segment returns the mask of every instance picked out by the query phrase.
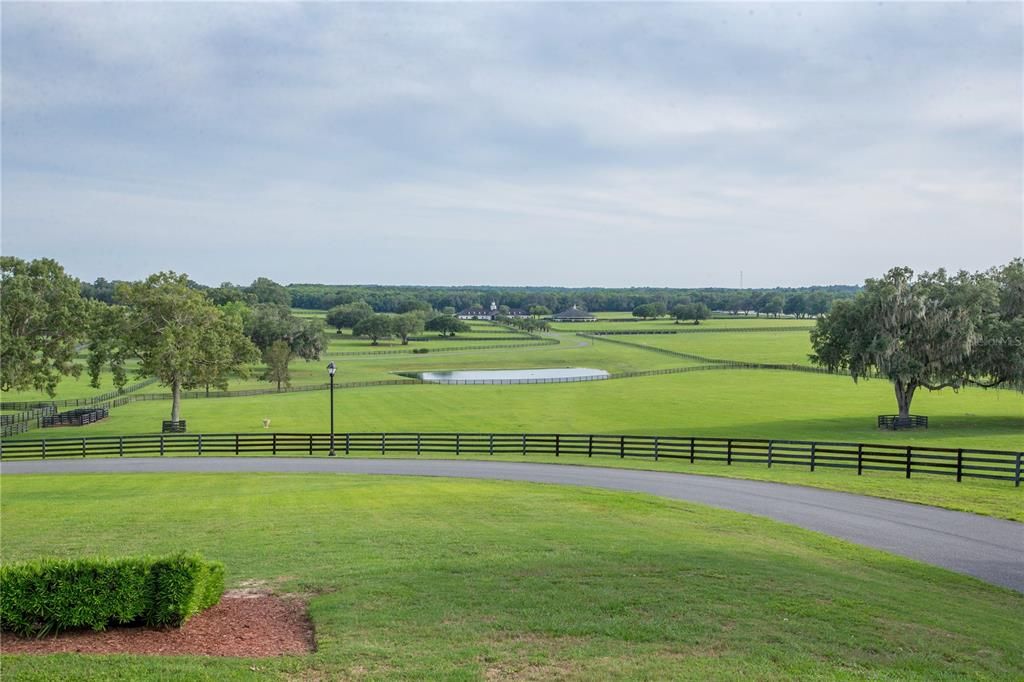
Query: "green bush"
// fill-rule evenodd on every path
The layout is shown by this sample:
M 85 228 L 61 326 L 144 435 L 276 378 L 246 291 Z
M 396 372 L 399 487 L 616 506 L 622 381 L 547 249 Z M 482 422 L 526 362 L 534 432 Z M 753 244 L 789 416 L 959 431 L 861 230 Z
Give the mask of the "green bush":
M 217 603 L 224 589 L 224 569 L 221 563 L 205 561 L 198 554 L 181 553 L 163 557 L 49 559 L 0 566 L 0 628 L 24 636 L 40 636 L 68 629 L 89 627 L 101 631 L 111 624 L 144 624 L 156 626 L 180 626 L 191 616 Z
M 417 348 L 412 351 L 413 353 L 418 354 L 424 354 L 429 352 L 429 348 Z

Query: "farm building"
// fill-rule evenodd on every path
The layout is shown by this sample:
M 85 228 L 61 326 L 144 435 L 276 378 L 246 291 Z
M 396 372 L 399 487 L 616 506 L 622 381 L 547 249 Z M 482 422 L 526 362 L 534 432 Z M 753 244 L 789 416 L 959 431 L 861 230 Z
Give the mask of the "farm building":
M 571 308 L 551 316 L 551 321 L 562 322 L 583 322 L 594 321 L 598 318 L 592 314 L 586 311 L 580 309 L 574 304 Z
M 479 306 L 462 310 L 457 313 L 457 318 L 465 320 L 492 320 L 501 315 L 499 308 L 495 301 L 492 301 L 489 309 L 485 309 Z M 519 309 L 510 309 L 505 315 L 506 317 L 517 318 L 524 318 L 529 317 L 529 312 Z

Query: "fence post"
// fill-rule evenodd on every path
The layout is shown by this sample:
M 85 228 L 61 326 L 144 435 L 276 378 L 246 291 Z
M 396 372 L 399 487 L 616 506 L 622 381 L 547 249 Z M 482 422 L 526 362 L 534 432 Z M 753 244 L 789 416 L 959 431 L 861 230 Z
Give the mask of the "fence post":
M 863 465 L 863 444 L 858 444 L 857 461 L 857 474 L 858 476 L 862 475 Z
M 203 453 L 203 447 L 202 434 L 198 434 L 197 437 L 197 444 L 198 454 L 200 457 Z
M 345 452 L 347 456 L 350 452 L 350 434 L 346 432 L 345 437 Z
M 461 455 L 461 441 L 460 434 L 457 433 L 456 436 L 455 446 L 456 451 L 456 455 L 459 456 Z
M 311 433 L 309 434 L 308 435 L 308 453 L 311 457 L 313 453 L 313 434 Z
M 816 443 L 811 442 L 810 461 L 810 471 L 815 471 Z
M 416 435 L 416 454 L 419 455 L 421 454 L 421 436 L 422 434 L 418 432 Z
M 493 456 L 494 452 L 494 435 L 493 433 L 489 435 L 489 455 Z
M 527 453 L 527 438 L 526 434 L 522 434 L 522 454 L 524 457 Z
M 45 459 L 46 457 L 46 440 L 42 438 L 42 458 Z
M 160 457 L 164 456 L 165 442 L 165 437 L 163 433 L 161 433 L 159 441 L 159 445 Z
M 235 454 L 236 456 L 240 454 L 240 448 L 239 441 L 240 437 L 239 434 L 235 434 Z
M 732 465 L 732 439 L 728 439 L 727 444 L 727 465 Z
M 620 436 L 620 458 L 624 458 L 624 446 L 625 436 Z
M 272 456 L 276 456 L 277 452 L 277 442 L 276 433 L 272 433 Z
M 958 483 L 962 481 L 962 473 L 963 453 L 963 449 L 961 448 L 957 450 L 956 476 L 956 480 Z
M 911 476 L 912 446 L 906 446 L 906 468 L 905 477 L 909 480 Z
M 560 434 L 556 434 L 555 437 L 555 456 L 558 457 L 560 456 Z
M 119 457 L 123 457 L 124 453 L 124 438 L 123 436 L 119 436 Z
M 82 458 L 86 457 L 86 440 L 87 440 L 84 436 L 82 439 Z
M 1016 457 L 1015 478 L 1015 487 L 1019 487 L 1021 482 L 1022 456 L 1024 456 L 1024 453 L 1018 452 Z
M 592 457 L 593 447 L 593 441 L 594 437 L 591 433 L 588 438 L 588 449 L 587 454 L 588 458 Z
M 690 437 L 690 463 L 693 464 L 695 460 L 695 441 L 694 437 Z
M 767 460 L 768 468 L 772 468 L 773 458 L 773 440 L 770 440 L 768 445 Z
M 659 456 L 659 438 L 655 435 L 654 442 L 654 460 L 658 462 Z
M 384 455 L 386 450 L 386 433 L 381 433 L 380 451 L 381 455 Z

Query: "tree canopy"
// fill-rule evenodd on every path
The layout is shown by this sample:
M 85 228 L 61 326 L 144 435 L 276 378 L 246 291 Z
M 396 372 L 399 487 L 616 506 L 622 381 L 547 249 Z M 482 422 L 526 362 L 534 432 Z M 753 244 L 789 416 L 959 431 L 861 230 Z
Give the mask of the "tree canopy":
M 900 417 L 907 417 L 915 392 L 921 387 L 931 390 L 969 386 L 992 387 L 1004 384 L 1024 389 L 1024 261 L 1017 259 L 1005 266 L 982 273 L 961 272 L 951 277 L 944 271 L 923 274 L 916 278 L 909 267 L 894 268 L 881 278 L 867 280 L 863 292 L 854 299 L 835 302 L 830 312 L 819 319 L 810 337 L 814 351 L 810 360 L 829 369 L 849 372 L 854 380 L 880 375 L 893 382 Z
M 225 389 L 230 376 L 245 376 L 248 372 L 247 365 L 259 358 L 256 349 L 243 332 L 239 316 L 227 314 L 215 305 L 202 293 L 190 287 L 186 276 L 164 271 L 151 276 L 142 282 L 118 285 L 115 294 L 115 306 L 105 307 L 94 319 L 90 332 L 90 351 L 89 366 L 93 385 L 97 385 L 102 366 L 109 364 L 114 372 L 115 385 L 123 386 L 126 381 L 125 362 L 131 358 L 139 359 L 138 371 L 141 376 L 153 376 L 172 389 L 171 421 L 179 421 L 181 391 L 207 385 Z
M 294 356 L 307 360 L 317 360 L 326 348 L 327 340 L 322 326 L 317 320 L 305 319 L 293 315 L 288 307 L 277 304 L 256 304 L 245 318 L 245 331 L 262 353 L 268 350 L 275 341 L 282 340 L 288 343 Z
M 263 362 L 267 366 L 261 377 L 262 379 L 276 384 L 278 391 L 284 386 L 290 386 L 290 374 L 289 365 L 292 355 L 292 351 L 288 343 L 283 340 L 275 340 L 268 349 L 263 352 Z
M 463 321 L 452 315 L 439 315 L 426 322 L 425 329 L 429 331 L 439 332 L 442 336 L 453 336 L 457 333 L 462 333 L 467 332 L 471 329 L 470 325 Z
M 64 268 L 52 259 L 40 259 L 29 262 L 13 257 L 0 257 L 0 364 L 0 386 L 4 390 L 18 390 L 33 389 L 47 392 L 52 398 L 62 377 L 81 374 L 81 366 L 74 362 L 78 344 L 86 337 L 90 305 L 81 297 L 79 282 L 65 273 Z
M 292 304 L 292 297 L 287 288 L 265 277 L 259 277 L 246 289 L 246 293 L 251 294 L 257 303 L 273 304 L 288 307 Z
M 395 334 L 395 330 L 392 318 L 390 316 L 382 314 L 374 314 L 358 322 L 353 330 L 353 335 L 364 337 L 371 339 L 372 345 L 378 345 L 380 340 L 389 338 Z
M 331 308 L 327 313 L 326 320 L 328 324 L 335 327 L 339 333 L 342 328 L 346 328 L 353 329 L 361 321 L 374 313 L 373 309 L 366 303 L 362 301 L 357 301 L 352 303 L 338 305 Z

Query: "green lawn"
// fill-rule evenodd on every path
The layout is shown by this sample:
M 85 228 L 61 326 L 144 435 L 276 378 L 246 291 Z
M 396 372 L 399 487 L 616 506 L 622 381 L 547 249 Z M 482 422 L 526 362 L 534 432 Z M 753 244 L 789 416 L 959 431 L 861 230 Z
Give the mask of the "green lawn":
M 551 324 L 554 330 L 575 332 L 580 331 L 685 331 L 715 328 L 729 329 L 777 327 L 812 328 L 816 322 L 812 319 L 753 317 L 740 317 L 714 318 L 702 321 L 700 325 L 692 325 L 692 321 L 677 323 L 673 318 L 661 318 L 653 320 L 630 319 L 630 321 L 611 321 L 610 317 L 619 320 L 629 317 L 628 313 L 605 314 L 600 312 L 597 320 L 592 322 L 555 322 Z
M 88 398 L 106 393 L 115 389 L 113 382 L 113 375 L 108 371 L 101 372 L 99 386 L 94 388 L 90 385 L 91 379 L 83 361 L 81 374 L 77 377 L 67 376 L 59 383 L 56 397 L 51 397 L 45 391 L 21 390 L 2 391 L 2 401 L 45 401 Z M 129 372 L 128 379 L 128 386 L 140 382 L 144 378 L 136 376 L 134 370 L 138 363 L 132 362 L 126 365 Z M 144 392 L 152 392 L 157 389 L 153 385 L 140 390 Z
M 306 594 L 316 629 L 316 654 L 257 660 L 181 657 L 83 656 L 3 656 L 4 679 L 451 679 L 898 679 L 903 680 L 1020 679 L 1024 670 L 1019 628 L 1024 596 L 939 569 L 763 519 L 643 495 L 520 483 L 323 475 L 84 475 L 6 477 L 0 515 L 4 529 L 0 552 L 5 562 L 47 555 L 162 553 L 188 547 L 227 564 L 229 586 L 255 579 L 278 591 Z
M 1024 395 L 1010 391 L 973 389 L 922 394 L 915 398 L 915 412 L 931 416 L 930 429 L 893 432 L 875 428 L 875 415 L 894 411 L 890 384 L 876 379 L 855 384 L 847 377 L 768 370 L 721 370 L 583 383 L 498 386 L 419 385 L 338 390 L 335 395 L 338 431 L 458 431 L 610 433 L 683 435 L 895 443 L 1020 450 L 1024 428 Z M 192 432 L 243 432 L 260 430 L 263 417 L 271 417 L 274 429 L 283 432 L 326 431 L 328 393 L 319 391 L 243 398 L 184 401 L 182 414 Z M 108 419 L 89 427 L 34 430 L 24 435 L 28 438 L 153 432 L 171 409 L 169 401 L 153 401 L 116 408 Z M 521 367 L 534 363 L 521 355 L 500 359 L 470 354 L 459 357 L 461 367 Z M 384 376 L 398 365 L 384 365 L 375 375 L 366 365 L 340 366 L 340 380 Z M 435 369 L 438 358 L 408 358 L 407 368 Z M 537 361 L 535 366 L 588 365 L 602 367 L 602 363 L 571 363 L 574 356 L 558 362 Z M 672 357 L 636 349 L 639 356 L 676 362 Z M 617 348 L 610 343 L 592 349 Z M 544 358 L 545 349 L 531 351 Z
M 809 334 L 796 331 L 781 332 L 690 334 L 664 335 L 647 335 L 612 337 L 614 340 L 647 347 L 663 349 L 718 359 L 775 364 L 795 364 L 811 366 L 808 356 L 812 352 Z

